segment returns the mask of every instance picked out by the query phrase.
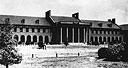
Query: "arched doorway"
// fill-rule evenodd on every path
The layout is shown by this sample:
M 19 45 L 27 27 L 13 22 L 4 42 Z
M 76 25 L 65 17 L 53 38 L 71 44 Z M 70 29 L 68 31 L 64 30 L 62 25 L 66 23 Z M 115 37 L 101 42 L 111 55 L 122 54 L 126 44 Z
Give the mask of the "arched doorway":
M 108 37 L 108 42 L 110 42 L 110 37 Z
M 41 36 L 39 36 L 39 42 L 43 42 L 43 37 Z
M 26 43 L 27 45 L 31 44 L 31 36 L 29 35 L 28 34 Z
M 114 37 L 112 37 L 112 41 L 114 41 Z
M 18 41 L 19 38 L 18 35 L 15 35 L 14 38 L 15 39 Z
M 21 42 L 25 42 L 25 36 L 23 35 L 21 35 Z
M 116 37 L 116 41 L 118 41 L 118 37 Z
M 45 36 L 45 43 L 48 44 L 49 42 L 49 37 L 47 36 Z
M 104 42 L 106 42 L 106 37 L 104 37 Z
M 99 42 L 102 43 L 102 37 L 100 35 L 99 40 Z
M 33 37 L 33 42 L 37 42 L 37 36 L 35 34 Z
M 98 37 L 95 37 L 95 42 L 98 42 Z

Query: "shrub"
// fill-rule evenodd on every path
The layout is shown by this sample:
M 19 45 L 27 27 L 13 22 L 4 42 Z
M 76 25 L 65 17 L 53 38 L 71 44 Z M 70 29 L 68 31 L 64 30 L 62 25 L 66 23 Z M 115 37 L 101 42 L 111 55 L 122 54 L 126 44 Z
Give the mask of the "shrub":
M 98 50 L 98 54 L 99 58 L 107 58 L 110 54 L 110 49 L 106 48 L 101 48 Z
M 126 55 L 125 49 L 123 45 L 125 44 L 121 43 L 119 44 L 109 45 L 109 47 L 107 48 L 101 48 L 98 50 L 98 54 L 99 58 L 105 58 L 105 60 L 109 60 L 116 61 L 122 60 Z

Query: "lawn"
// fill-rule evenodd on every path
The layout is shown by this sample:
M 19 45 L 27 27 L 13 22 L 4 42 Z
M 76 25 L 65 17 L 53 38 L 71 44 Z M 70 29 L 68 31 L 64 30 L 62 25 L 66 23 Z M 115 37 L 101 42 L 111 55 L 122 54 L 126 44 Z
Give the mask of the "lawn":
M 23 58 L 23 59 L 22 63 L 13 65 L 8 67 L 11 68 L 128 68 L 128 63 L 126 62 L 114 62 L 106 61 L 102 61 L 102 59 L 97 59 L 97 52 L 99 48 L 102 48 L 99 46 L 77 46 L 79 45 L 75 46 L 69 46 L 65 48 L 62 44 L 61 46 L 55 45 L 57 46 L 53 45 L 49 45 L 46 50 L 36 48 L 38 47 L 36 46 L 18 46 L 17 49 L 21 54 L 22 52 Z M 1 65 L 0 68 L 5 68 L 5 67 Z M 32 59 L 32 55 L 33 53 L 33 57 Z M 78 54 L 79 52 L 79 56 Z M 56 55 L 57 53 L 57 57 Z

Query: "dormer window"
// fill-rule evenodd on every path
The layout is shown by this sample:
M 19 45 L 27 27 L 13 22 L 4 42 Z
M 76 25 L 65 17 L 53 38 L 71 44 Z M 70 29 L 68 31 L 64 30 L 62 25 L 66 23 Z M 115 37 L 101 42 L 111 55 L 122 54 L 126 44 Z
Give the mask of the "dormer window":
M 36 20 L 35 23 L 38 24 L 39 24 L 39 20 Z
M 25 23 L 25 19 L 23 19 L 22 18 L 21 23 Z
M 10 19 L 11 18 L 6 18 L 5 21 L 5 23 L 9 23 Z
M 107 23 L 108 27 L 112 27 L 112 24 L 108 24 Z
M 73 24 L 79 24 L 79 22 L 73 22 Z
M 90 23 L 90 26 L 92 26 L 92 23 Z
M 102 27 L 102 23 L 99 23 L 98 26 L 101 27 Z

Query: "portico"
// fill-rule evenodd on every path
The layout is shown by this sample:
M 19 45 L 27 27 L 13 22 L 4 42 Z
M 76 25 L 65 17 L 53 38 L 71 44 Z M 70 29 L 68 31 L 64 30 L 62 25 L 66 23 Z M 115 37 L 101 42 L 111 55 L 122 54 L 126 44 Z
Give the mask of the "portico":
M 88 29 L 87 31 L 88 27 L 89 26 L 70 26 L 62 25 L 60 28 L 60 38 L 59 36 L 60 40 L 60 43 L 64 43 L 65 40 L 68 40 L 69 43 L 83 43 L 88 42 L 88 38 L 87 40 L 88 36 Z

